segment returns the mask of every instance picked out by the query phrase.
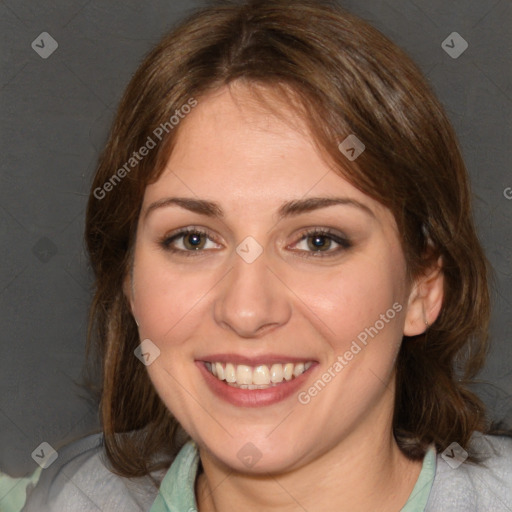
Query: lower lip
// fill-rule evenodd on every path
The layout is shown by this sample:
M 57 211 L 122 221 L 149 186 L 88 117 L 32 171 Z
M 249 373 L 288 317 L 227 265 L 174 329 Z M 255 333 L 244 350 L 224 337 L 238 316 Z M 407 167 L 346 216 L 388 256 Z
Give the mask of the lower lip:
M 280 384 L 264 389 L 259 389 L 251 390 L 234 387 L 229 385 L 224 381 L 219 380 L 208 371 L 203 361 L 196 361 L 196 364 L 203 375 L 212 392 L 220 398 L 235 406 L 244 407 L 259 407 L 268 406 L 284 400 L 297 392 L 304 383 L 315 364 L 312 365 L 309 369 L 299 376 L 289 381 L 285 381 Z

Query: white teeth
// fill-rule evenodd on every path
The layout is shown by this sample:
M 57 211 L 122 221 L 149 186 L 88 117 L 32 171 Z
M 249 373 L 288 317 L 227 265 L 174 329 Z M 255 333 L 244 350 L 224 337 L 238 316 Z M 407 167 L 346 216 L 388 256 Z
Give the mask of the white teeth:
M 252 383 L 256 385 L 266 385 L 270 384 L 270 373 L 268 367 L 264 365 L 260 365 L 253 370 L 252 375 Z
M 287 363 L 289 364 L 284 365 L 283 372 L 284 379 L 288 381 L 292 379 L 294 366 L 292 363 Z
M 296 378 L 297 377 L 303 373 L 304 373 L 305 369 L 305 365 L 302 363 L 300 363 L 294 366 L 293 374 Z
M 231 363 L 210 362 L 206 362 L 205 366 L 212 374 L 220 380 L 226 381 L 229 385 L 243 389 L 264 389 L 298 377 L 310 368 L 313 363 L 311 360 L 305 363 L 287 363 L 285 364 L 277 363 L 270 365 L 260 365 L 253 367 L 246 365 L 235 365 Z
M 218 363 L 212 363 L 212 367 L 216 368 L 215 369 L 215 373 L 211 372 L 216 376 L 221 380 L 224 380 L 225 378 L 225 373 L 222 364 L 217 362 Z
M 283 379 L 283 365 L 281 364 L 273 364 L 270 370 L 270 378 L 271 382 L 276 383 L 281 382 Z
M 235 368 L 233 364 L 229 363 L 227 363 L 225 367 L 224 377 L 227 383 L 232 383 L 236 382 L 236 377 Z
M 243 365 L 238 365 L 236 369 L 236 382 L 241 385 L 243 384 L 247 384 L 248 385 L 253 383 L 252 380 L 252 370 L 249 366 Z

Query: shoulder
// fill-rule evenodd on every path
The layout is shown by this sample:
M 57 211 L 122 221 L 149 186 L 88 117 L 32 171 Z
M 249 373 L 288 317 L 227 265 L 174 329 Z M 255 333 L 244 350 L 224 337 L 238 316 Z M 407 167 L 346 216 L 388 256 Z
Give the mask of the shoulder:
M 54 463 L 42 472 L 36 486 L 27 490 L 27 500 L 21 512 L 84 512 L 102 510 L 114 512 L 136 512 L 149 510 L 159 490 L 149 477 L 131 479 L 120 477 L 109 470 L 103 448 L 103 434 L 94 434 L 71 443 L 57 450 L 58 456 Z
M 486 512 L 491 510 L 495 512 L 512 510 L 512 438 L 503 436 L 493 436 L 476 433 L 472 438 L 469 449 L 470 453 L 480 459 L 482 463 L 476 464 L 461 460 L 457 461 L 450 457 L 454 453 L 438 454 L 436 472 L 426 511 L 463 511 Z

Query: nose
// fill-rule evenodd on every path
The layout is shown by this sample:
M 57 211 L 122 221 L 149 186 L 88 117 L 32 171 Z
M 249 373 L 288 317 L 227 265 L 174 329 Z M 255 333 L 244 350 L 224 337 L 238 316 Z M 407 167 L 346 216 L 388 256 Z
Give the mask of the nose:
M 256 338 L 287 323 L 290 318 L 292 309 L 288 289 L 276 271 L 271 270 L 265 251 L 254 261 L 250 264 L 237 254 L 233 256 L 234 263 L 233 267 L 226 277 L 219 284 L 218 294 L 215 300 L 214 309 L 215 322 L 223 328 L 234 332 L 238 337 L 247 338 Z

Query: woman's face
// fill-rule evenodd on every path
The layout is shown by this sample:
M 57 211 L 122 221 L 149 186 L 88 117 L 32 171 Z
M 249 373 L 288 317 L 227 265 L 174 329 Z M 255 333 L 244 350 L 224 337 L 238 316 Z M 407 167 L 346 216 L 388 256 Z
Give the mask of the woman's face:
M 409 287 L 397 227 L 390 211 L 349 184 L 329 168 L 313 145 L 302 122 L 290 113 L 288 122 L 278 119 L 253 98 L 248 90 L 237 86 L 203 98 L 182 123 L 174 151 L 159 181 L 147 187 L 138 226 L 132 283 L 126 286 L 142 340 L 149 339 L 161 352 L 146 368 L 160 398 L 211 459 L 235 469 L 262 472 L 295 468 L 345 443 L 391 429 L 394 392 L 394 366 L 408 312 Z

